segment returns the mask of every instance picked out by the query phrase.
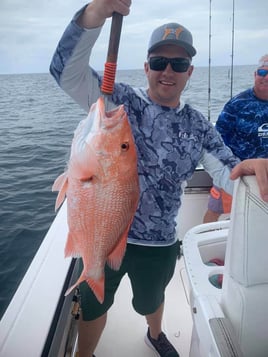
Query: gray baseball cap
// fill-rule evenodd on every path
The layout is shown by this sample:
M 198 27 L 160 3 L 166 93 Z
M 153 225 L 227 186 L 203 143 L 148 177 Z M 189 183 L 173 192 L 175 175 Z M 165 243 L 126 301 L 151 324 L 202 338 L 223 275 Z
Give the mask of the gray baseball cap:
M 169 44 L 176 45 L 185 49 L 188 54 L 192 57 L 196 54 L 196 50 L 193 46 L 193 41 L 191 32 L 181 25 L 177 23 L 170 23 L 162 25 L 154 30 L 149 41 L 148 49 L 148 53 L 150 53 L 158 47 L 162 45 L 167 45 Z

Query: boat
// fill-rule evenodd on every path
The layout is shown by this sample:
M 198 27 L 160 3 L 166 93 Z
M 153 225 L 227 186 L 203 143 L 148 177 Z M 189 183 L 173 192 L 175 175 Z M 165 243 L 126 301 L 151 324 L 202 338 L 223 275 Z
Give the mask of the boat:
M 163 330 L 182 357 L 268 357 L 268 310 L 266 306 L 268 299 L 268 281 L 267 277 L 268 261 L 265 256 L 268 246 L 268 241 L 265 235 L 268 228 L 268 204 L 263 202 L 260 198 L 255 177 L 247 177 L 237 180 L 234 195 L 231 217 L 222 215 L 218 222 L 202 224 L 203 217 L 207 208 L 209 193 L 212 181 L 206 172 L 199 166 L 191 180 L 187 182 L 179 215 L 177 237 L 183 243 L 182 255 L 178 258 L 174 275 L 166 291 L 166 300 L 163 321 Z M 77 259 L 64 258 L 64 248 L 68 233 L 66 201 L 64 202 L 47 233 L 0 322 L 0 357 L 78 357 L 77 344 L 77 324 L 79 317 L 79 290 L 67 296 L 63 294 L 78 278 Z M 152 357 L 156 354 L 145 344 L 144 339 L 147 328 L 145 318 L 134 312 L 131 303 L 131 289 L 128 278 L 124 277 L 119 287 L 114 304 L 109 312 L 106 327 L 95 352 L 96 357 Z M 210 96 L 207 115 L 210 116 Z M 261 238 L 258 242 L 254 241 L 256 235 Z M 217 284 L 221 277 L 223 285 Z M 223 264 L 215 264 L 220 260 Z
M 77 345 L 77 311 L 72 314 L 77 296 L 71 294 L 65 298 L 64 293 L 77 279 L 77 267 L 75 259 L 64 258 L 64 248 L 68 231 L 66 201 L 60 209 L 8 307 L 0 322 L 0 356 L 7 357 L 19 356 L 24 357 L 48 356 L 52 357 L 75 356 Z M 144 343 L 144 335 L 147 329 L 144 317 L 140 316 L 133 311 L 131 304 L 131 290 L 126 276 L 121 283 L 108 319 L 107 325 L 100 343 L 96 351 L 96 356 L 154 356 L 154 352 Z M 168 288 L 166 308 L 164 319 L 164 329 L 170 339 L 178 349 L 181 356 L 188 356 L 190 346 L 192 323 L 192 319 L 190 311 L 188 283 L 183 257 L 177 263 L 175 276 Z M 190 228 L 195 225 L 201 223 L 203 214 L 207 206 L 208 193 L 211 185 L 211 178 L 200 168 L 196 173 L 186 189 L 183 204 L 185 208 L 178 219 L 183 222 L 179 239 Z M 192 209 L 194 204 L 197 209 Z M 190 210 L 191 214 L 186 213 Z
M 259 336 L 268 336 L 268 314 L 265 302 L 268 298 L 267 265 L 265 254 L 268 242 L 265 236 L 268 226 L 268 204 L 263 202 L 260 198 L 255 177 L 246 177 L 240 180 L 234 198 L 231 219 L 224 216 L 217 222 L 202 224 L 202 218 L 207 207 L 208 195 L 212 183 L 210 178 L 202 169 L 198 169 L 186 186 L 181 212 L 177 219 L 179 224 L 178 239 L 183 240 L 183 255 L 178 259 L 174 276 L 167 289 L 163 325 L 163 329 L 182 357 L 221 357 L 244 356 L 241 351 L 240 343 L 248 332 L 242 338 L 236 335 L 233 326 L 238 322 L 232 320 L 232 309 L 226 313 L 222 306 L 222 296 L 225 290 L 215 286 L 211 281 L 210 276 L 228 274 L 229 287 L 231 278 L 230 269 L 226 274 L 226 266 L 206 265 L 214 258 L 225 260 L 227 253 L 233 257 L 227 247 L 227 238 L 230 232 L 235 232 L 234 236 L 239 236 L 240 242 L 234 243 L 230 239 L 233 250 L 235 245 L 240 250 L 245 234 L 251 231 L 247 236 L 248 248 L 244 247 L 244 252 L 254 252 L 250 258 L 249 268 L 255 267 L 252 260 L 261 260 L 262 267 L 253 272 L 254 285 L 259 289 L 259 278 L 255 274 L 260 274 L 264 282 L 260 292 L 256 298 L 259 304 L 253 303 L 254 316 L 250 315 L 250 321 L 254 322 L 255 314 L 262 326 L 259 333 L 255 334 L 255 340 Z M 0 322 L 0 357 L 38 357 L 77 357 L 77 320 L 80 312 L 77 307 L 78 291 L 65 297 L 65 290 L 74 283 L 78 276 L 76 259 L 64 258 L 64 247 L 68 232 L 66 215 L 67 215 L 65 202 L 58 213 Z M 114 303 L 108 315 L 108 322 L 96 351 L 96 356 L 110 357 L 137 356 L 152 357 L 156 354 L 144 343 L 144 336 L 147 328 L 144 318 L 133 311 L 131 304 L 131 289 L 127 276 L 121 283 Z M 249 240 L 256 229 L 256 221 L 259 236 L 264 247 L 253 250 L 254 243 Z M 253 338 L 247 345 L 254 345 L 255 351 L 254 357 L 265 357 L 262 349 L 258 355 L 259 340 L 257 347 Z M 263 348 L 268 351 L 267 338 L 262 338 Z M 247 297 L 246 293 L 240 292 L 243 301 Z M 213 335 L 213 330 L 218 338 L 222 334 L 219 342 Z M 247 289 L 240 286 L 238 281 L 236 289 Z M 232 302 L 225 296 L 228 307 Z M 247 353 L 244 357 L 254 356 Z M 247 279 L 250 273 L 247 269 Z M 222 346 L 227 341 L 227 346 Z M 258 254 L 254 257 L 256 250 Z M 210 322 L 215 321 L 215 325 Z

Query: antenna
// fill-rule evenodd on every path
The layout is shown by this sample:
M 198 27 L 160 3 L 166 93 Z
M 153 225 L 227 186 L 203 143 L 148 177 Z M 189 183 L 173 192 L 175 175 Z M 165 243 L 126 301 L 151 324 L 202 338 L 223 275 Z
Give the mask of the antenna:
M 235 4 L 235 0 L 233 0 L 233 4 L 232 17 L 232 44 L 231 61 L 231 78 L 230 91 L 230 95 L 232 99 L 233 93 L 233 71 L 234 55 L 234 16 Z
M 209 13 L 209 60 L 208 77 L 208 119 L 210 122 L 211 118 L 211 4 L 212 0 L 210 0 Z

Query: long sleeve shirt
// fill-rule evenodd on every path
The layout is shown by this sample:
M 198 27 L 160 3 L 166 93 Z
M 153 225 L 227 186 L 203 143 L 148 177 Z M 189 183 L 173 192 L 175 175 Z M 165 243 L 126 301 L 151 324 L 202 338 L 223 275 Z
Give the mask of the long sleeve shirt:
M 227 102 L 224 107 L 216 123 L 216 128 L 221 135 L 226 145 L 230 147 L 235 155 L 242 160 L 250 158 L 268 158 L 268 101 L 257 98 L 252 88 L 250 88 L 237 95 Z
M 191 178 L 198 164 L 201 163 L 205 169 L 211 176 L 216 184 L 231 193 L 233 185 L 229 178 L 230 170 L 240 161 L 224 143 L 212 124 L 199 112 L 187 104 L 181 103 L 176 109 L 159 105 L 151 100 L 145 88 L 135 88 L 123 83 L 115 83 L 114 90 L 107 104 L 107 109 L 123 103 L 131 126 L 137 150 L 138 160 L 138 169 L 140 188 L 140 198 L 138 207 L 129 233 L 128 242 L 135 244 L 155 246 L 172 245 L 176 239 L 176 219 L 181 203 L 181 197 L 186 180 Z M 102 77 L 88 65 L 92 48 L 102 28 L 86 30 L 75 24 L 79 11 L 68 26 L 59 43 L 52 60 L 50 70 L 60 87 L 87 111 L 101 94 L 100 88 Z

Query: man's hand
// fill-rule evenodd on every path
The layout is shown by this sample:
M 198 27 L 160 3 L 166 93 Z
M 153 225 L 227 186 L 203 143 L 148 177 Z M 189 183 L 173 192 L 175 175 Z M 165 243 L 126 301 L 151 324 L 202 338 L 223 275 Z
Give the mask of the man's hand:
M 117 12 L 125 16 L 129 14 L 131 4 L 131 0 L 93 0 L 86 8 L 82 15 L 81 15 L 77 21 L 78 25 L 84 28 L 88 29 L 97 27 L 102 26 L 106 19 L 112 16 L 113 12 Z
M 259 187 L 260 193 L 261 196 L 264 201 L 268 202 L 268 159 L 249 159 L 241 162 L 233 168 L 230 177 L 233 181 L 234 180 L 241 176 L 252 175 L 256 175 L 256 179 Z

